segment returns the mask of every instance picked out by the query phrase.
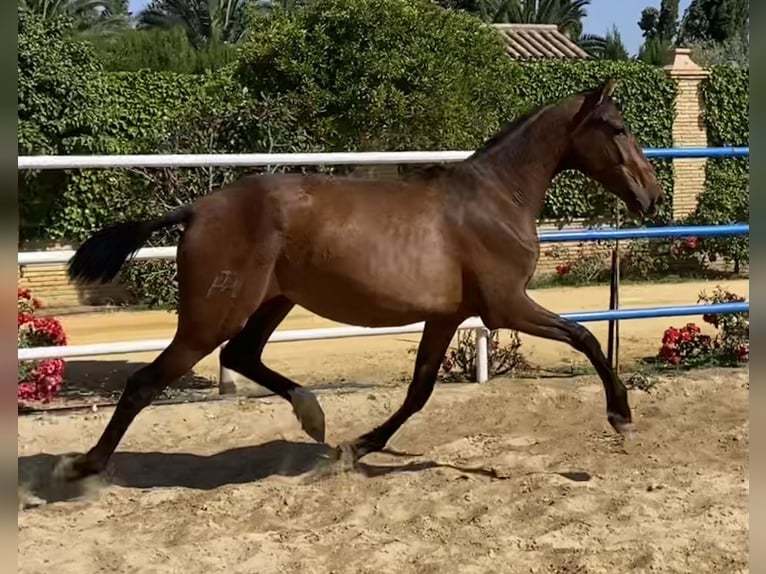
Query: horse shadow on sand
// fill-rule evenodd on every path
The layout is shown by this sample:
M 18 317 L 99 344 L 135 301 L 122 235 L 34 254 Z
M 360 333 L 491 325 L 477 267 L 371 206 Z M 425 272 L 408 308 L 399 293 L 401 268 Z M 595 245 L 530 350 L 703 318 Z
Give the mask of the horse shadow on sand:
M 105 475 L 74 483 L 64 483 L 53 478 L 53 471 L 62 456 L 43 453 L 18 458 L 19 485 L 24 485 L 24 495 L 20 486 L 19 496 L 35 501 L 40 499 L 49 503 L 83 498 L 107 484 L 130 488 L 141 489 L 181 487 L 208 491 L 226 485 L 252 483 L 276 476 L 311 479 L 319 479 L 340 472 L 355 472 L 371 478 L 400 473 L 419 472 L 437 468 L 451 469 L 465 476 L 476 475 L 494 479 L 509 478 L 497 474 L 496 470 L 480 467 L 470 467 L 421 459 L 400 463 L 358 462 L 354 470 L 336 460 L 334 448 L 326 444 L 273 440 L 263 444 L 229 449 L 209 456 L 187 453 L 117 451 L 113 454 Z M 415 458 L 421 456 L 387 449 L 375 456 Z M 575 481 L 590 480 L 586 473 L 557 473 Z M 37 505 L 33 502 L 23 506 Z

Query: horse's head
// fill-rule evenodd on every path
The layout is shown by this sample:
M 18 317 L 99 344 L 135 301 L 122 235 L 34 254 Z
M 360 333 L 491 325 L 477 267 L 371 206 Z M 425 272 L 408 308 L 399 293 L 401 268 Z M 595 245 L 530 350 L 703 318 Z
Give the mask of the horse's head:
M 662 200 L 663 191 L 656 178 L 654 168 L 643 153 L 638 143 L 625 125 L 623 115 L 612 100 L 615 84 L 614 80 L 608 80 L 603 86 L 585 94 L 579 111 L 574 115 L 575 125 L 572 135 L 569 162 L 575 167 L 594 179 L 623 200 L 631 213 L 652 215 Z

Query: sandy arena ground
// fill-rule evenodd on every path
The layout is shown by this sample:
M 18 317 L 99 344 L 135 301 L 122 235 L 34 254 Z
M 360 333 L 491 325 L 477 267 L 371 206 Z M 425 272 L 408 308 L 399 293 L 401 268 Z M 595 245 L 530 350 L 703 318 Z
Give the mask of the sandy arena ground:
M 19 572 L 28 573 L 318 573 L 512 573 L 703 572 L 735 574 L 747 571 L 748 517 L 748 370 L 706 370 L 654 378 L 648 391 L 632 389 L 630 397 L 639 434 L 631 441 L 621 441 L 605 422 L 603 388 L 595 377 L 524 379 L 496 378 L 486 385 L 440 384 L 426 408 L 412 419 L 391 439 L 391 452 L 368 456 L 358 472 L 341 472 L 326 460 L 330 447 L 313 443 L 299 428 L 289 405 L 280 399 L 235 399 L 210 403 L 149 407 L 138 417 L 111 460 L 106 487 L 90 484 L 85 499 L 59 500 L 72 495 L 45 482 L 57 454 L 88 449 L 102 431 L 113 409 L 84 414 L 36 415 L 19 417 L 18 447 L 20 480 L 32 479 L 35 492 L 53 503 L 18 513 Z M 326 413 L 329 445 L 351 439 L 384 420 L 402 402 L 406 388 L 398 378 L 410 373 L 417 336 L 271 346 L 268 363 L 303 382 L 370 382 L 374 389 L 319 394 Z M 71 343 L 171 336 L 173 315 L 134 329 L 128 313 L 100 317 L 65 317 Z M 687 318 L 625 322 L 622 326 L 624 360 L 655 354 L 664 327 L 687 322 Z M 696 302 L 697 291 L 715 285 L 682 285 L 624 287 L 624 306 Z M 557 310 L 597 309 L 606 306 L 606 288 L 534 291 L 534 298 Z M 567 365 L 575 359 L 563 345 L 525 339 L 523 350 L 536 364 Z M 299 312 L 282 326 L 289 329 L 324 324 Z M 740 294 L 747 295 L 747 281 L 723 283 Z M 594 331 L 603 342 L 607 326 L 593 325 Z M 151 353 L 131 360 L 151 360 Z

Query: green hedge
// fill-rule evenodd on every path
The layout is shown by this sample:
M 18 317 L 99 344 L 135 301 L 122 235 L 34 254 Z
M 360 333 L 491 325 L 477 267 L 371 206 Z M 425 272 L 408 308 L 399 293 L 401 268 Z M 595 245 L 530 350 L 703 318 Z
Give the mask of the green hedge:
M 507 115 L 515 116 L 531 106 L 536 106 L 597 85 L 609 76 L 618 81 L 614 97 L 623 111 L 626 123 L 643 148 L 672 147 L 672 127 L 675 114 L 676 83 L 661 69 L 640 62 L 600 61 L 573 62 L 569 61 L 545 61 L 537 63 L 513 63 L 514 77 L 509 87 L 512 91 L 514 104 Z M 564 224 L 574 218 L 611 221 L 616 199 L 611 194 L 607 196 L 601 186 L 577 172 L 565 172 L 559 176 L 550 190 L 541 218 Z M 654 220 L 665 223 L 670 221 L 672 212 L 673 177 L 671 160 L 652 160 L 668 198 Z M 620 208 L 624 222 L 626 212 L 620 201 Z
M 749 146 L 749 68 L 729 66 L 716 66 L 711 69 L 711 77 L 703 84 L 704 116 L 710 146 Z M 693 215 L 689 218 L 691 222 L 702 224 L 723 224 L 749 221 L 749 157 L 739 158 L 709 158 L 706 164 L 705 188 L 698 198 L 698 205 Z M 733 262 L 737 272 L 740 264 L 749 262 L 749 237 L 738 237 L 700 240 L 700 248 L 712 262 L 719 256 L 728 262 Z
M 473 149 L 512 119 L 531 108 L 597 85 L 610 76 L 619 81 L 615 96 L 622 106 L 628 124 L 644 147 L 670 147 L 676 86 L 660 69 L 637 62 L 569 62 L 517 63 L 506 57 L 496 32 L 467 15 L 442 9 L 427 0 L 319 0 L 289 13 L 277 10 L 268 20 L 256 19 L 238 61 L 208 74 L 193 75 L 145 71 L 118 73 L 103 71 L 91 50 L 57 30 L 41 50 L 22 43 L 21 24 L 19 62 L 32 70 L 57 56 L 66 70 L 55 94 L 72 92 L 71 99 L 88 113 L 63 117 L 89 136 L 77 140 L 77 147 L 29 142 L 26 153 L 76 149 L 81 153 L 187 153 L 286 152 L 340 150 Z M 54 182 L 35 174 L 35 194 L 21 193 L 27 219 L 22 236 L 80 240 L 110 221 L 151 216 L 205 194 L 242 173 L 243 169 L 182 169 L 72 170 L 58 173 Z M 565 223 L 573 218 L 608 219 L 617 200 L 577 173 L 564 173 L 555 181 L 541 218 Z M 127 268 L 126 279 L 137 298 L 149 304 L 174 307 L 176 295 L 171 262 L 136 262 Z M 44 78 L 32 78 L 24 97 L 32 102 L 48 94 Z M 654 161 L 666 192 L 672 197 L 672 175 L 669 161 Z M 151 245 L 169 244 L 178 240 L 173 231 L 152 237 Z M 669 201 L 657 219 L 669 220 Z M 20 93 L 19 114 L 29 105 Z
M 281 12 L 268 19 L 255 18 L 250 38 L 243 48 L 236 75 L 254 93 L 271 93 L 289 102 L 302 126 L 327 150 L 474 149 L 503 125 L 533 106 L 539 106 L 600 84 L 609 76 L 619 80 L 615 98 L 623 105 L 626 120 L 644 147 L 671 146 L 676 85 L 661 69 L 638 62 L 615 61 L 519 63 L 507 58 L 497 33 L 470 15 L 443 9 L 426 0 L 319 0 L 300 10 Z M 565 173 L 555 182 L 541 217 L 565 223 L 573 218 L 601 219 L 607 211 L 610 219 L 616 200 L 602 197 L 600 187 L 578 174 Z M 672 174 L 670 161 L 657 161 L 658 175 L 672 198 Z M 669 201 L 657 219 L 667 221 L 671 212 Z

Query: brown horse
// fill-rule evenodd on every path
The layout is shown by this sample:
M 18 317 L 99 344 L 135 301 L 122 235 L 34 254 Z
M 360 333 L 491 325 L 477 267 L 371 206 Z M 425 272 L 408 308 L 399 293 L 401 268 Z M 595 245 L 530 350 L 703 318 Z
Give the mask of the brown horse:
M 177 251 L 179 298 L 178 328 L 171 343 L 152 363 L 131 374 L 111 420 L 95 446 L 84 454 L 62 460 L 56 473 L 69 481 L 101 472 L 136 415 L 165 388 L 228 339 L 221 356 L 222 364 L 289 400 L 305 431 L 316 441 L 324 442 L 324 414 L 313 393 L 264 365 L 260 356 L 269 337 L 296 304 L 331 320 L 370 328 L 426 321 L 411 381 L 404 404 L 383 424 L 337 450 L 353 461 L 383 448 L 397 429 L 425 405 L 432 392 L 440 364 L 459 323 L 478 315 L 489 329 L 511 329 L 568 344 L 588 356 L 604 385 L 608 421 L 621 434 L 633 428 L 626 388 L 610 367 L 597 340 L 586 327 L 564 319 L 529 299 L 526 289 L 540 256 L 536 222 L 552 179 L 564 169 L 578 169 L 620 197 L 634 215 L 653 213 L 663 194 L 652 167 L 629 131 L 611 97 L 616 83 L 610 80 L 603 86 L 539 108 L 512 123 L 466 160 L 408 181 L 367 181 L 319 176 L 279 175 L 248 176 L 154 221 L 117 223 L 98 232 L 81 245 L 68 265 L 71 280 L 110 281 L 125 262 L 157 229 L 181 223 L 186 227 Z

